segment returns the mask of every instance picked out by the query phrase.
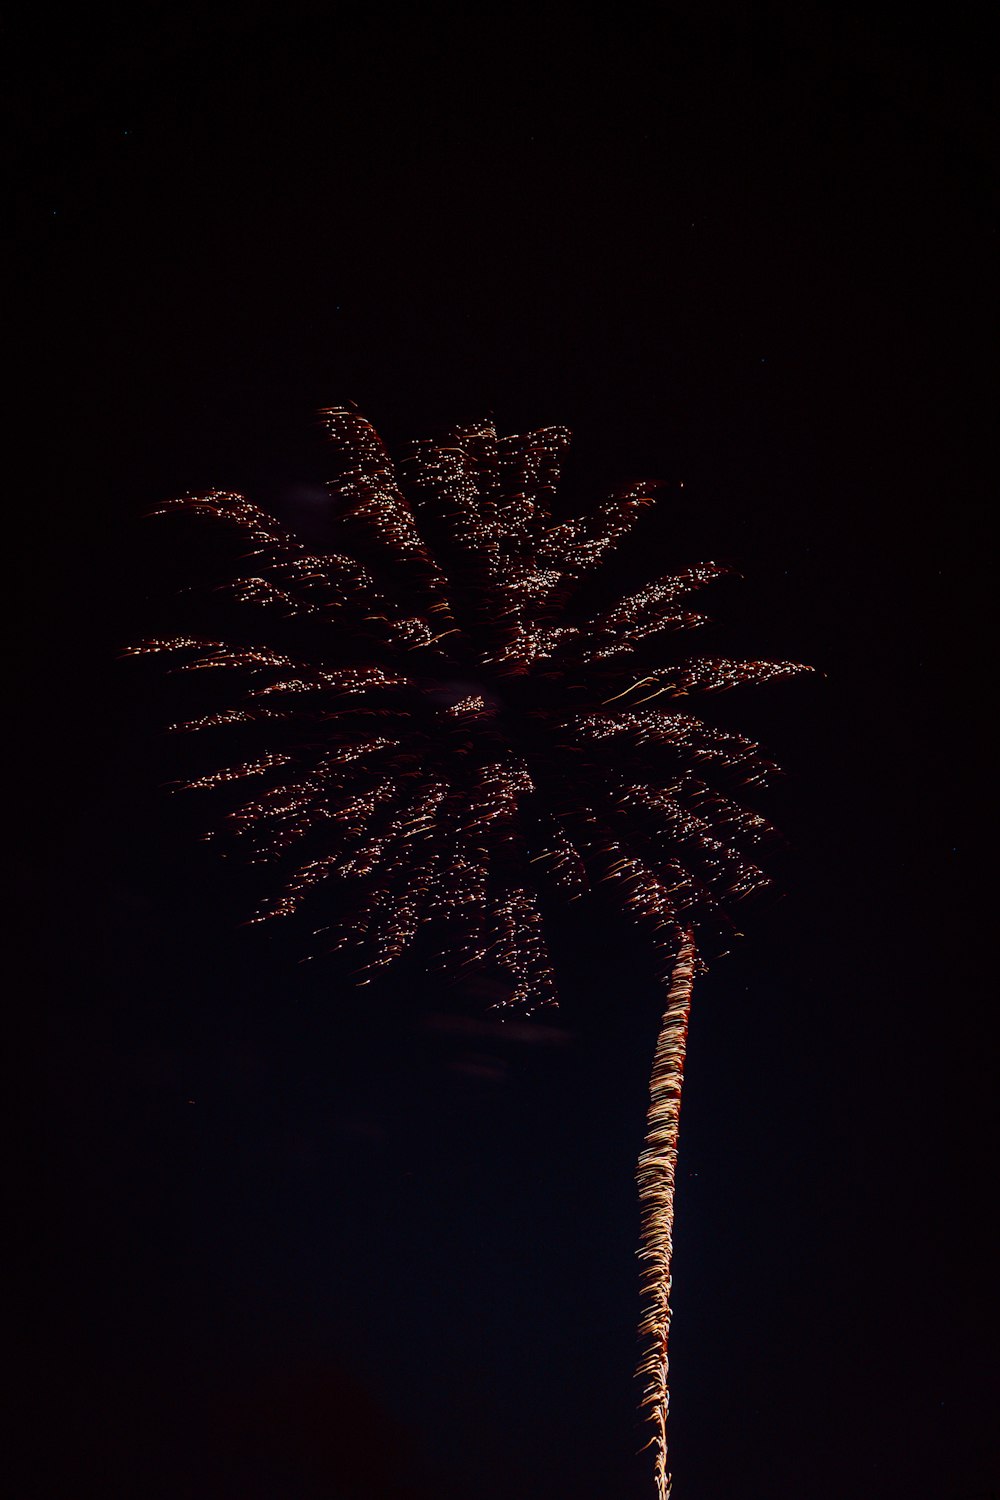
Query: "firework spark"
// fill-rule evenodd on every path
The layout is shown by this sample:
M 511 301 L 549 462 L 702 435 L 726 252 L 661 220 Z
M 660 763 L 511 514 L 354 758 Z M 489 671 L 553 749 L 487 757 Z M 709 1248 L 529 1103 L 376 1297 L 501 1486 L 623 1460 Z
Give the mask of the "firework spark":
M 181 786 L 246 797 L 224 811 L 221 828 L 252 860 L 276 863 L 273 890 L 250 920 L 267 922 L 311 911 L 330 950 L 354 949 L 362 982 L 398 958 L 423 934 L 451 970 L 487 969 L 502 980 L 501 1008 L 528 1014 L 557 1001 L 543 918 L 546 890 L 577 900 L 605 881 L 646 935 L 669 995 L 654 1067 L 649 1133 L 638 1171 L 643 1218 L 643 1404 L 652 1422 L 657 1493 L 670 1493 L 666 1465 L 667 1353 L 674 1172 L 687 1014 L 697 955 L 693 931 L 766 882 L 751 853 L 769 831 L 766 822 L 737 801 L 734 788 L 762 782 L 772 768 L 752 741 L 673 709 L 670 700 L 773 680 L 806 670 L 799 664 L 685 656 L 651 667 L 651 649 L 669 657 L 678 636 L 707 622 L 683 604 L 728 570 L 713 561 L 663 577 L 589 614 L 580 587 L 654 502 L 648 486 L 632 486 L 578 519 L 555 521 L 550 512 L 570 434 L 561 426 L 504 438 L 489 423 L 457 428 L 440 441 L 418 441 L 396 465 L 371 424 L 350 408 L 322 413 L 341 462 L 328 552 L 314 553 L 243 496 L 219 491 L 171 502 L 160 509 L 220 522 L 239 538 L 240 567 L 220 593 L 303 643 L 292 650 L 183 635 L 139 642 L 127 654 L 175 656 L 180 672 L 225 674 L 236 700 L 173 726 L 179 732 L 239 737 L 240 753 Z

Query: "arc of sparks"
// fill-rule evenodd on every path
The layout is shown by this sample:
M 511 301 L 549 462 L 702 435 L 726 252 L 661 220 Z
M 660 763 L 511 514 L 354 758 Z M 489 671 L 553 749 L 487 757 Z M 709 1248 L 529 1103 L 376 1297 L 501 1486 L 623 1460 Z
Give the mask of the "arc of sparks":
M 638 1334 L 645 1344 L 637 1372 L 644 1384 L 641 1407 L 654 1428 L 646 1446 L 654 1449 L 654 1477 L 658 1500 L 667 1500 L 671 1492 L 667 1447 L 670 1305 L 675 1185 L 682 1086 L 691 1000 L 697 955 L 692 929 L 684 931 L 672 974 L 653 1061 L 645 1143 L 638 1162 L 637 1175 L 641 1213 L 640 1246 L 642 1313 Z

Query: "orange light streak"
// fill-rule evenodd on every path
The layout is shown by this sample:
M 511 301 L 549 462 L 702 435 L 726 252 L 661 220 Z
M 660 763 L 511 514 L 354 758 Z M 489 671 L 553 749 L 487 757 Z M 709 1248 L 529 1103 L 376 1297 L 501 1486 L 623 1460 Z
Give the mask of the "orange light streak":
M 657 1500 L 668 1500 L 672 1486 L 667 1467 L 667 1422 L 669 1410 L 668 1352 L 675 1190 L 681 1096 L 696 955 L 693 933 L 689 927 L 682 938 L 669 987 L 653 1062 L 645 1145 L 638 1162 L 637 1177 L 641 1210 L 641 1241 L 638 1253 L 641 1269 L 641 1292 L 645 1303 L 638 1331 L 646 1344 L 637 1370 L 643 1383 L 642 1408 L 654 1428 L 647 1446 L 653 1447 Z

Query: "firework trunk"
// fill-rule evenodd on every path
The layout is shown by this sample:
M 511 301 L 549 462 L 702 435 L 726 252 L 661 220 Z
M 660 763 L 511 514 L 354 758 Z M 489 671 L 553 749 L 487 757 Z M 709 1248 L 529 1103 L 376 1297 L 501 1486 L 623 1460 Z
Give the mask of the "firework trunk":
M 653 1448 L 657 1500 L 668 1500 L 672 1484 L 667 1468 L 666 1430 L 669 1402 L 668 1377 L 668 1340 L 671 1316 L 670 1305 L 674 1197 L 680 1108 L 688 1024 L 696 956 L 693 933 L 689 930 L 684 934 L 674 966 L 653 1062 L 647 1130 L 637 1172 L 641 1212 L 640 1246 L 642 1313 L 639 1329 L 643 1352 L 637 1373 L 643 1382 L 642 1409 L 654 1428 L 647 1447 Z

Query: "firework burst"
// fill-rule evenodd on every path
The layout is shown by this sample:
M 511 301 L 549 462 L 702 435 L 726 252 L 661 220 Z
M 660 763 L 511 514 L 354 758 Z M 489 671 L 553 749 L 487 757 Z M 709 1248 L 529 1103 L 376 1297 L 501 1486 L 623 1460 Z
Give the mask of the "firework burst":
M 630 487 L 579 518 L 555 521 L 550 510 L 570 434 L 560 426 L 504 438 L 489 424 L 457 428 L 441 440 L 414 443 L 397 466 L 369 422 L 351 409 L 322 413 L 341 460 L 329 550 L 314 552 L 243 496 L 217 491 L 162 506 L 223 525 L 238 537 L 239 574 L 223 586 L 234 603 L 289 624 L 307 644 L 301 651 L 188 636 L 146 640 L 127 654 L 173 656 L 180 672 L 216 673 L 230 686 L 229 704 L 173 726 L 174 730 L 239 737 L 240 753 L 184 784 L 192 790 L 237 788 L 214 836 L 226 835 L 253 860 L 275 864 L 275 879 L 253 922 L 311 916 L 320 946 L 355 949 L 363 982 L 425 936 L 453 972 L 487 970 L 502 979 L 501 1009 L 530 1013 L 557 1001 L 542 915 L 546 888 L 572 900 L 606 882 L 644 932 L 669 996 L 654 1067 L 647 1141 L 638 1170 L 643 1219 L 643 1402 L 653 1426 L 657 1491 L 666 1497 L 667 1338 L 677 1121 L 697 927 L 716 924 L 728 904 L 767 883 L 753 856 L 768 824 L 741 804 L 737 788 L 764 780 L 770 768 L 752 741 L 694 718 L 677 700 L 799 673 L 800 664 L 680 655 L 675 637 L 706 622 L 688 607 L 692 596 L 728 570 L 712 562 L 688 568 L 587 612 L 580 588 L 653 502 L 648 485 Z M 666 664 L 648 665 L 659 644 Z

